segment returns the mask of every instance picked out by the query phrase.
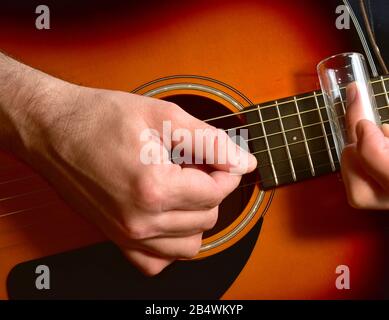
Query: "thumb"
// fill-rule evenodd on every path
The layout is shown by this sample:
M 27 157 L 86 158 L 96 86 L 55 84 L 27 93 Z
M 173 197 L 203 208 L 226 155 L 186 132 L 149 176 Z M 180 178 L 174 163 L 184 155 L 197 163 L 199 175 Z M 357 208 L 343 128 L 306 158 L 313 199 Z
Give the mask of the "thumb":
M 244 174 L 252 171 L 256 168 L 257 162 L 255 157 L 243 148 L 239 147 L 224 130 L 216 128 L 194 117 L 182 110 L 177 116 L 172 127 L 172 154 L 173 158 L 180 157 L 180 153 L 184 148 L 184 154 L 187 150 L 191 150 L 191 157 L 199 164 L 203 163 L 211 166 L 218 170 L 227 171 L 239 174 Z

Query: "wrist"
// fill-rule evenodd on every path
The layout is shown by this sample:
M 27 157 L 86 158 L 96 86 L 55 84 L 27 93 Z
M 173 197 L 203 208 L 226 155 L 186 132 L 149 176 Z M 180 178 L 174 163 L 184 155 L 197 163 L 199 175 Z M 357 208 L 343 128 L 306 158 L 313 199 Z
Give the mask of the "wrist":
M 59 115 L 61 104 L 58 100 L 62 97 L 66 97 L 66 90 L 71 84 L 53 77 L 3 56 L 0 56 L 0 121 L 1 125 L 0 132 L 0 147 L 18 154 L 24 156 L 26 152 L 37 147 L 37 144 L 41 143 L 41 139 L 54 120 Z

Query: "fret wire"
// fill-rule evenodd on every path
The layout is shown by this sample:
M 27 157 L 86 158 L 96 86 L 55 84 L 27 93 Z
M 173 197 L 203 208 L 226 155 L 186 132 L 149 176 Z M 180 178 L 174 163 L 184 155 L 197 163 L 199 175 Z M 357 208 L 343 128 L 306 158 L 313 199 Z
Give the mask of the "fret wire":
M 328 120 L 323 120 L 323 122 L 317 122 L 303 126 L 302 128 L 306 128 L 322 124 L 327 123 L 330 121 Z M 262 138 L 264 138 L 264 136 L 258 136 L 256 137 L 245 140 L 248 142 Z M 291 131 L 300 129 L 300 127 L 297 127 L 293 128 L 284 130 L 285 132 L 289 132 Z M 275 132 L 277 133 L 267 134 L 268 138 L 269 136 L 273 136 L 282 133 L 280 132 Z M 389 105 L 387 106 L 385 106 L 377 108 L 377 110 L 380 110 L 389 107 Z M 260 124 L 261 122 L 259 121 L 254 123 L 252 124 Z M 275 119 L 271 120 L 274 121 Z M 345 116 L 340 116 L 343 117 Z M 265 120 L 264 122 L 266 122 Z
M 266 150 L 258 151 L 250 153 L 254 155 L 257 154 L 264 153 L 268 153 L 268 151 L 272 151 L 277 150 L 281 148 L 287 147 L 286 143 L 285 145 L 281 145 L 276 147 L 269 148 L 271 147 L 267 145 L 267 146 Z M 313 141 L 317 139 L 333 136 L 332 133 L 328 133 L 327 135 L 326 131 L 324 135 L 322 135 L 306 139 L 307 143 L 309 141 Z M 304 142 L 300 141 L 302 140 L 288 143 L 289 147 L 290 146 L 296 145 Z M 262 138 L 266 139 L 265 138 L 265 136 L 259 136 L 261 137 L 256 137 L 253 139 L 243 140 L 247 142 L 257 139 Z M 171 160 L 182 159 L 179 157 L 169 159 Z M 279 162 L 276 162 L 272 161 L 273 164 L 277 164 Z M 301 129 L 299 128 L 294 128 L 296 129 L 292 129 L 292 130 Z M 289 130 L 285 130 L 285 132 L 291 131 Z M 270 135 L 266 135 L 266 136 L 270 136 L 273 134 L 268 134 Z M 329 147 L 331 148 L 329 149 L 335 149 L 333 148 Z M 275 134 L 279 134 L 281 133 L 277 133 Z M 323 149 L 321 152 L 324 151 Z M 315 152 L 311 153 L 314 154 Z
M 289 129 L 284 130 L 284 132 L 289 132 L 300 129 L 307 128 L 321 124 L 320 122 L 317 122 L 310 124 L 300 127 L 296 127 Z M 264 138 L 264 136 L 259 136 L 257 137 L 251 138 L 245 141 L 247 141 L 247 142 L 255 140 L 260 138 Z M 268 137 L 280 134 L 283 132 L 274 132 L 276 133 L 267 134 Z M 328 122 L 328 120 L 324 120 L 323 123 Z M 257 124 L 261 123 L 259 122 L 255 123 Z M 280 118 L 283 119 L 285 118 Z
M 283 160 L 274 161 L 269 156 L 270 162 L 266 162 L 262 161 L 260 163 L 265 165 L 259 165 L 255 168 L 262 168 L 266 167 L 285 162 L 286 161 L 292 160 L 292 158 L 283 159 Z M 275 150 L 285 147 L 285 145 L 275 147 L 264 150 L 251 153 L 252 155 L 263 153 L 268 153 L 268 150 L 272 151 Z M 306 153 L 302 154 L 302 153 L 298 155 L 293 157 L 293 159 L 298 159 L 304 157 L 308 156 L 307 155 Z M 324 138 L 326 136 L 324 135 L 320 136 L 307 139 L 307 141 L 312 141 L 320 138 Z M 316 154 L 321 153 L 327 151 L 326 149 L 323 149 L 309 153 L 312 154 Z M 294 142 L 289 144 L 290 145 L 295 145 L 303 142 Z M 335 150 L 335 147 L 330 147 L 330 150 Z M 179 158 L 177 156 L 176 158 L 172 158 L 171 161 Z M 332 136 L 332 134 L 328 134 L 328 136 Z M 335 160 L 334 163 L 336 162 Z M 311 169 L 306 169 L 309 170 Z
M 385 81 L 389 81 L 389 79 L 385 79 L 381 76 L 379 81 L 375 81 L 370 83 L 376 83 L 381 81 L 381 83 L 383 87 L 386 100 L 389 106 L 389 102 L 388 93 L 385 87 Z M 274 180 L 271 178 L 267 178 L 269 179 L 265 179 L 254 182 L 256 183 L 260 183 L 266 180 Z M 314 91 L 314 96 L 318 107 L 317 95 L 318 96 Z M 237 114 L 236 112 L 235 114 L 231 114 L 223 116 L 222 117 L 232 116 L 236 116 Z M 313 96 L 308 96 L 306 97 L 298 99 L 300 100 L 307 99 Z M 306 169 L 302 170 L 297 171 L 300 172 L 308 171 L 310 169 Z M 249 185 L 251 184 L 249 184 L 238 187 L 241 188 Z M 317 167 L 324 166 L 328 164 L 318 165 Z M 248 110 L 245 112 L 251 112 L 256 110 Z M 207 121 L 212 121 L 213 119 L 207 119 L 209 120 L 204 120 Z M 322 121 L 322 119 L 320 111 L 319 112 L 320 117 Z M 294 98 L 295 102 L 297 100 L 295 96 Z M 376 109 L 381 109 L 385 107 L 380 107 L 382 108 L 378 108 Z M 375 97 L 379 95 L 374 95 Z M 215 118 L 214 118 L 215 121 L 217 119 Z M 319 96 L 321 95 L 323 94 L 319 94 Z M 269 107 L 271 106 L 267 106 L 265 107 Z M 290 174 L 286 174 L 284 175 L 288 175 Z M 339 163 L 338 161 L 335 162 Z M 4 217 L 2 216 L 0 216 L 0 217 Z M 278 103 L 277 106 L 278 108 Z M 321 151 L 322 152 L 325 150 Z
M 266 130 L 264 125 L 262 121 L 261 109 L 259 107 L 258 112 L 258 113 L 260 120 L 262 128 L 265 138 L 265 142 L 268 152 L 269 159 L 271 164 L 271 168 L 273 173 L 274 179 L 276 186 L 278 185 L 278 180 L 276 172 L 271 153 L 269 147 L 269 143 L 266 134 Z
M 317 97 L 315 91 L 314 94 L 315 102 L 319 115 L 321 124 L 325 139 L 325 143 L 327 151 L 330 161 L 332 171 L 334 172 L 336 169 L 333 158 L 329 143 L 327 134 L 326 130 L 322 116 L 320 108 Z
M 251 123 L 231 128 L 226 129 L 223 131 L 227 132 L 233 130 L 235 130 L 249 127 L 260 123 L 259 121 L 257 122 Z M 281 117 L 282 119 L 299 115 L 296 113 L 292 113 Z M 316 111 L 313 109 L 310 110 L 300 111 L 300 114 L 304 114 Z M 263 120 L 263 122 L 268 122 L 275 121 L 279 118 L 270 118 L 272 119 Z M 374 97 L 377 97 L 385 94 L 386 93 L 382 93 L 374 95 Z M 377 107 L 377 111 L 378 110 L 382 109 L 388 106 L 384 106 L 382 107 Z M 327 108 L 325 105 L 324 107 L 320 107 L 319 109 L 322 110 Z M 258 111 L 258 109 L 251 109 L 250 112 L 254 111 Z M 229 114 L 230 116 L 233 115 L 238 115 L 241 113 L 237 113 L 233 114 Z M 338 102 L 333 105 L 341 104 L 341 102 Z M 261 109 L 265 109 L 267 106 L 263 106 L 265 107 L 261 107 Z M 270 106 L 274 107 L 277 105 L 273 104 Z M 311 97 L 313 98 L 316 96 L 314 95 Z M 282 103 L 278 103 L 279 106 Z
M 332 136 L 331 132 L 330 134 L 326 134 L 321 136 L 316 137 L 307 139 L 307 141 L 310 141 L 321 138 L 325 138 L 327 136 Z M 322 149 L 317 151 L 311 152 L 311 154 L 323 153 L 321 152 L 328 151 L 326 149 Z M 270 166 L 271 164 L 266 162 L 264 166 L 259 165 L 255 168 L 260 168 Z M 306 157 L 306 154 L 300 154 L 300 155 L 293 157 L 295 159 Z M 263 151 L 252 152 L 253 155 L 262 153 L 267 152 L 269 151 L 265 150 L 261 150 Z M 286 159 L 285 159 L 274 162 L 271 163 L 276 164 L 290 160 L 288 159 L 290 158 Z M 270 149 L 271 150 L 275 150 L 286 146 L 278 146 Z M 333 159 L 334 167 L 336 163 L 339 163 L 339 161 Z M 302 142 L 294 142 L 289 144 L 290 145 L 294 145 Z M 335 150 L 335 147 L 329 147 L 330 150 Z M 388 120 L 384 121 L 384 123 L 389 122 L 389 118 Z M 307 171 L 311 169 L 306 169 L 306 171 Z M 335 170 L 336 172 L 336 166 L 335 168 L 334 172 Z M 262 164 L 265 162 L 261 162 Z
M 270 181 L 273 179 L 271 178 L 264 178 L 266 179 L 261 179 L 251 183 L 245 184 L 241 186 L 238 187 L 238 189 L 249 186 L 254 185 L 258 183 L 261 183 L 266 181 Z M 301 169 L 295 172 L 300 173 L 304 172 L 309 171 L 309 169 Z M 321 164 L 316 167 L 318 168 L 323 167 L 328 165 L 326 164 Z M 290 174 L 282 174 L 278 176 L 280 177 L 287 176 Z M 335 163 L 339 163 L 339 161 L 335 161 Z
M 324 138 L 327 136 L 327 137 L 332 136 L 332 133 L 328 133 L 330 134 L 326 134 L 318 136 L 311 138 L 307 138 L 306 141 L 313 141 L 317 139 Z M 280 145 L 280 146 L 269 148 L 270 152 L 271 151 L 286 147 L 286 145 Z M 288 143 L 290 147 L 291 146 L 296 145 L 304 142 L 302 141 L 298 141 L 294 142 Z M 251 154 L 256 154 L 260 153 L 267 152 L 267 150 L 261 150 L 263 151 L 258 151 Z
M 259 105 L 256 108 L 252 109 L 245 110 L 230 114 L 228 114 L 208 119 L 202 121 L 207 122 L 212 121 L 242 114 L 258 111 Z M 294 98 L 295 98 L 299 101 L 301 100 L 305 100 L 310 98 L 314 98 L 314 94 L 309 95 L 298 98 L 295 95 Z M 278 102 L 279 105 L 290 103 L 291 103 L 295 100 L 294 99 L 283 101 L 282 102 Z M 319 89 L 318 91 L 314 91 L 315 94 L 316 92 L 316 96 L 319 97 L 323 96 L 322 92 Z M 260 108 L 265 109 L 272 107 L 274 107 L 274 103 L 269 105 L 263 106 Z M 373 81 L 370 81 L 371 84 L 377 83 L 381 81 L 382 80 L 377 80 Z M 376 97 L 384 94 L 385 93 L 382 93 L 378 94 L 374 94 L 374 97 Z M 389 78 L 384 80 L 389 82 Z
M 325 131 L 325 134 L 320 136 L 318 136 L 311 138 L 306 139 L 306 141 L 312 141 L 317 139 L 322 138 L 333 136 L 333 134 L 331 133 L 326 133 Z M 271 151 L 281 148 L 285 147 L 285 145 L 281 145 L 281 146 L 274 147 L 269 149 Z M 303 142 L 301 141 L 297 141 L 295 142 L 289 143 L 289 146 L 294 145 L 301 143 Z M 258 151 L 251 154 L 257 154 L 261 153 L 268 152 L 268 150 L 261 150 L 263 151 Z M 385 123 L 389 122 L 389 118 L 388 120 L 383 121 L 383 123 Z M 331 147 L 330 147 L 330 149 L 335 149 Z M 276 164 L 276 162 L 272 162 L 275 164 Z M 334 161 L 335 163 L 335 160 Z
M 286 135 L 284 129 L 283 123 L 281 117 L 277 100 L 275 100 L 277 113 L 279 118 L 279 122 L 281 127 L 282 132 L 284 141 L 286 146 L 286 149 L 289 160 L 289 164 L 292 171 L 292 176 L 294 181 L 297 181 L 297 179 L 294 166 L 293 161 L 291 157 L 291 153 L 289 147 Z
M 388 91 L 387 93 L 385 85 L 385 81 L 383 77 L 383 76 L 380 77 L 381 80 L 381 84 L 383 88 L 384 92 L 387 105 L 389 106 L 389 100 Z M 380 115 L 380 119 L 381 121 L 381 117 Z M 379 111 L 379 108 L 378 109 Z
M 313 166 L 313 162 L 311 157 L 310 152 L 307 141 L 306 142 L 306 137 L 304 128 L 299 110 L 298 102 L 297 101 L 295 96 L 295 101 L 294 99 L 296 109 L 298 114 L 298 118 L 301 126 L 303 128 L 302 131 L 305 147 L 308 157 L 309 162 L 311 169 L 312 176 L 315 176 L 315 171 Z
M 255 168 L 262 168 L 267 167 L 271 165 L 269 162 L 262 162 Z M 293 159 L 305 158 L 306 156 L 305 152 L 304 154 L 301 153 L 296 156 L 293 157 Z M 290 158 L 286 158 L 286 159 L 279 160 L 273 164 L 277 164 L 292 160 Z M 326 149 L 322 149 L 313 152 L 310 154 L 317 154 L 328 151 Z M 335 150 L 335 147 L 330 147 L 331 150 Z M 261 152 L 254 153 L 252 154 L 257 154 L 263 152 L 262 150 Z M 308 171 L 310 171 L 310 169 L 305 169 Z M 336 172 L 336 169 L 335 170 Z
M 341 88 L 340 90 L 340 102 L 342 106 L 343 114 L 344 115 L 346 114 L 346 110 L 344 102 L 342 95 Z M 334 105 L 339 104 L 339 101 L 338 103 L 334 103 Z

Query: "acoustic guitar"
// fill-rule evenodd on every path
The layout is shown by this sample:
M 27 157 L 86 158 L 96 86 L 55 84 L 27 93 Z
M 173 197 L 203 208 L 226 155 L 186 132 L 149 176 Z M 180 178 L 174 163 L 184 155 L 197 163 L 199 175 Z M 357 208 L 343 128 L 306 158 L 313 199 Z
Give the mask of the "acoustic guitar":
M 389 215 L 385 212 L 358 211 L 348 206 L 339 170 L 339 160 L 336 155 L 323 99 L 316 74 L 316 63 L 331 55 L 348 51 L 361 51 L 354 29 L 338 30 L 335 26 L 337 1 L 228 1 L 170 1 L 114 2 L 108 6 L 101 1 L 62 1 L 48 2 L 51 14 L 51 30 L 37 30 L 34 23 L 36 2 L 26 0 L 24 4 L 5 3 L 0 14 L 0 41 L 2 50 L 29 65 L 66 80 L 88 86 L 127 91 L 175 102 L 196 116 L 224 129 L 249 126 L 251 151 L 258 157 L 258 169 L 255 173 L 245 176 L 240 185 L 221 205 L 218 224 L 204 235 L 203 246 L 197 258 L 182 263 L 193 265 L 221 257 L 231 250 L 248 252 L 241 265 L 218 296 L 225 299 L 328 299 L 380 298 L 388 296 Z M 18 264 L 105 242 L 106 238 L 95 226 L 70 209 L 43 178 L 12 155 L 1 151 L 0 158 L 0 299 L 10 298 L 9 275 Z M 382 122 L 389 121 L 389 76 L 371 79 Z M 336 285 L 338 266 L 347 266 L 350 273 L 350 289 L 339 290 Z M 222 265 L 214 265 L 201 281 L 206 284 L 215 274 L 222 274 L 236 263 L 236 259 L 230 259 Z M 174 263 L 167 271 L 173 282 L 178 272 Z

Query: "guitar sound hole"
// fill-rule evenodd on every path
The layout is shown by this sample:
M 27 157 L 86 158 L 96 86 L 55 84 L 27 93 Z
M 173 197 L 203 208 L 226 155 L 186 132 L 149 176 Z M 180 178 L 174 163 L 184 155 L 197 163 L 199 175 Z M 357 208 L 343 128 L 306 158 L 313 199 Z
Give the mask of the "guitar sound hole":
M 222 202 L 219 208 L 219 216 L 218 221 L 214 228 L 204 233 L 203 238 L 209 237 L 221 231 L 233 223 L 245 208 L 249 200 L 254 189 L 254 183 L 256 180 L 257 175 L 256 172 L 245 175 L 242 179 L 239 187 Z M 186 111 L 196 117 L 203 120 L 212 118 L 231 113 L 233 113 L 220 103 L 205 97 L 194 95 L 182 94 L 184 95 L 173 95 L 163 99 L 175 103 L 181 107 Z M 216 127 L 226 129 L 236 127 L 242 125 L 241 120 L 237 117 L 229 117 L 218 120 L 212 122 L 212 125 Z

